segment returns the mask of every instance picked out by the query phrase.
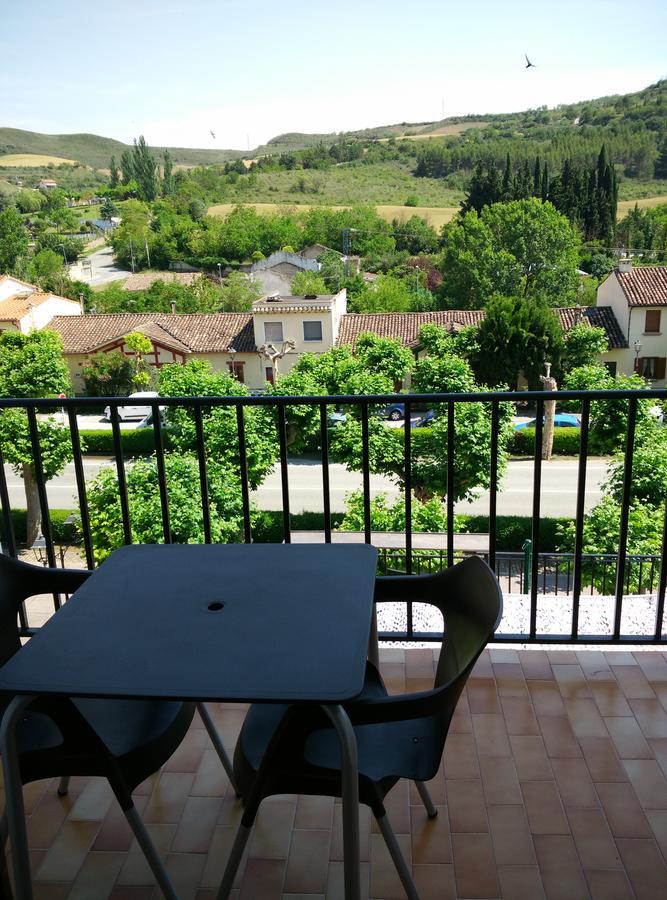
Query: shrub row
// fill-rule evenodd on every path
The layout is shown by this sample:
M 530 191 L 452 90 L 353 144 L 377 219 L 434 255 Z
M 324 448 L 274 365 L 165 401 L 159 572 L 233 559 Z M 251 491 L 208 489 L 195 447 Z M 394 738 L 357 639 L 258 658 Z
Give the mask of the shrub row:
M 554 430 L 553 455 L 578 455 L 580 443 L 580 429 L 575 427 L 561 427 Z M 510 456 L 533 456 L 535 443 L 535 428 L 529 427 L 513 432 L 513 437 L 509 447 Z
M 75 543 L 76 527 L 70 524 L 64 525 L 65 519 L 74 511 L 65 509 L 50 509 L 50 515 L 54 541 L 70 544 Z M 25 544 L 26 536 L 26 509 L 12 509 L 11 512 L 13 529 L 16 542 L 20 544 Z M 5 542 L 4 519 L 0 519 L 0 538 Z

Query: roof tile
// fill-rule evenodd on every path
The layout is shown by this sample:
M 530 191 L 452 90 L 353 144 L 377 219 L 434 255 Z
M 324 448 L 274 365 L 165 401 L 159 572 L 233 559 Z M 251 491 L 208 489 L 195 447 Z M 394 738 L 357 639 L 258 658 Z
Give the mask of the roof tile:
M 647 307 L 667 305 L 667 266 L 652 266 L 650 267 L 636 267 L 627 272 L 614 271 L 614 273 L 627 299 L 629 306 L 643 306 Z

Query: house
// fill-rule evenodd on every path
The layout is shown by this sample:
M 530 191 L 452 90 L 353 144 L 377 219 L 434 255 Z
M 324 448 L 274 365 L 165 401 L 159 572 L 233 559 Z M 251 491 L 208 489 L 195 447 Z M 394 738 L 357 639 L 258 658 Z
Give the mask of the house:
M 40 291 L 37 286 L 21 281 L 11 276 L 0 276 L 0 332 L 10 330 L 17 331 L 26 334 L 35 329 L 41 329 L 49 325 L 54 317 L 80 317 L 82 312 L 80 303 L 48 292 Z
M 661 330 L 667 327 L 667 266 L 633 267 L 630 259 L 621 259 L 617 268 L 599 285 L 597 296 L 597 309 L 608 308 L 612 310 L 620 326 L 624 339 L 624 348 L 613 358 L 618 370 L 628 375 L 635 371 L 652 382 L 653 387 L 662 387 L 666 386 L 667 334 Z
M 51 190 L 57 187 L 57 181 L 50 179 L 41 179 L 38 184 L 38 188 L 46 190 Z

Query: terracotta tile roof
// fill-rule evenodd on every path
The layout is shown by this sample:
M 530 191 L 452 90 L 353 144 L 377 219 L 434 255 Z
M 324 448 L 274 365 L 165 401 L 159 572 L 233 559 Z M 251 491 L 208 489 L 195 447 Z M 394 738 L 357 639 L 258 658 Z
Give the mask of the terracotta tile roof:
M 13 276 L 5 275 L 0 275 L 0 286 L 6 281 L 10 281 L 24 286 L 32 292 L 36 291 L 37 287 L 33 284 L 28 283 L 21 280 Z
M 627 299 L 629 306 L 667 306 L 667 266 L 635 267 L 628 272 L 615 271 L 613 274 L 617 279 Z
M 480 324 L 485 314 L 484 310 L 449 310 L 431 312 L 404 313 L 348 314 L 342 317 L 337 342 L 338 346 L 347 345 L 355 346 L 357 338 L 364 332 L 371 332 L 380 336 L 398 340 L 406 347 L 418 347 L 419 331 L 424 324 L 435 324 L 456 332 L 462 327 Z M 610 350 L 627 346 L 621 329 L 610 307 L 586 307 L 581 309 L 581 316 L 593 326 L 603 328 L 607 336 Z M 559 308 L 554 310 L 557 314 L 564 330 L 568 331 L 574 324 L 578 314 L 576 308 Z
M 184 285 L 191 285 L 198 277 L 202 277 L 201 272 L 175 272 L 167 271 L 165 272 L 151 272 L 132 275 L 124 282 L 123 289 L 127 291 L 132 291 L 145 290 L 151 287 L 155 282 L 160 281 L 169 283 L 174 282 Z
M 29 312 L 31 306 L 39 306 L 51 296 L 48 292 L 33 291 L 35 292 L 28 294 L 16 294 L 4 299 L 0 301 L 0 320 L 5 321 L 17 322 Z
M 88 353 L 116 340 L 134 330 L 139 330 L 161 343 L 171 340 L 170 346 L 181 346 L 180 352 L 204 353 L 209 352 L 223 352 L 232 344 L 238 352 L 256 352 L 251 313 L 221 313 L 211 314 L 123 313 L 105 315 L 59 316 L 52 318 L 49 328 L 58 332 L 62 336 L 65 353 Z

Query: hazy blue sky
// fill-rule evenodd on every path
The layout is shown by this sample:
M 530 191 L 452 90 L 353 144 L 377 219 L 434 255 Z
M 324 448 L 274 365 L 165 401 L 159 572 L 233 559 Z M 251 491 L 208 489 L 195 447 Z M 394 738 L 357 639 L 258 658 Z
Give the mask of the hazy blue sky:
M 663 0 L 584 0 L 552 2 L 461 0 L 358 0 L 278 2 L 226 0 L 111 0 L 93 5 L 89 0 L 33 0 L 2 4 L 0 39 L 0 125 L 54 133 L 93 132 L 127 141 L 142 132 L 153 145 L 250 148 L 283 131 L 337 131 L 404 121 L 427 121 L 447 115 L 518 110 L 637 90 L 667 75 L 667 2 Z M 523 69 L 525 51 L 538 68 Z

